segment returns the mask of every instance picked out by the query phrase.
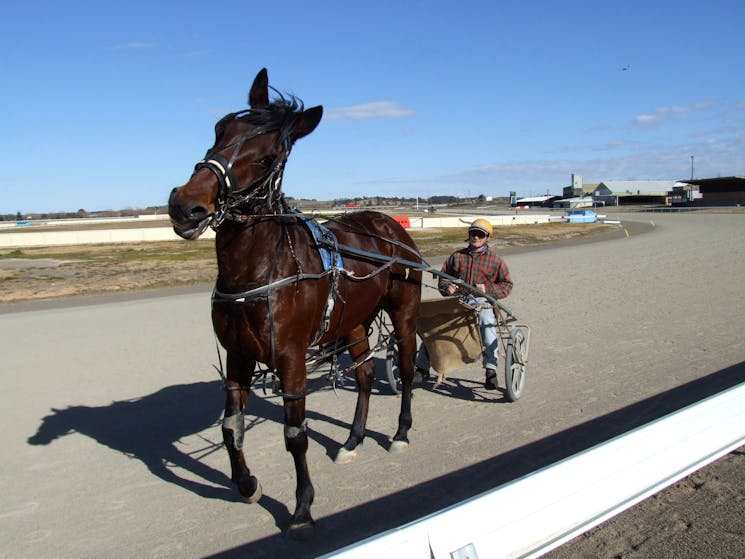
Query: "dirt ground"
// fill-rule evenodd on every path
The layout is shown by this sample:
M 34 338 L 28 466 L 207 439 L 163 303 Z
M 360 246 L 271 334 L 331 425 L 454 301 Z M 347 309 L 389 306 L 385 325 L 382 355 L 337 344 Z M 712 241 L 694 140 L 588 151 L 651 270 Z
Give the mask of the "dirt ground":
M 702 469 L 619 515 L 544 556 L 549 559 L 593 559 L 597 558 L 630 559 L 730 558 L 741 557 L 745 550 L 743 520 L 745 514 L 745 447 L 741 447 L 708 467 Z
M 480 370 L 455 374 L 441 391 L 418 389 L 414 452 L 393 458 L 384 450 L 390 419 L 398 408 L 394 397 L 379 394 L 370 418 L 371 433 L 359 463 L 340 469 L 329 457 L 344 438 L 354 401 L 351 393 L 318 392 L 312 402 L 314 441 L 310 454 L 317 494 L 318 539 L 300 548 L 281 537 L 293 496 L 293 471 L 281 448 L 281 406 L 257 394 L 252 413 L 252 466 L 263 475 L 265 498 L 253 509 L 238 501 L 225 475 L 225 457 L 204 444 L 219 439 L 220 391 L 211 377 L 214 343 L 208 322 L 209 291 L 186 299 L 173 296 L 147 300 L 133 292 L 127 305 L 106 304 L 56 309 L 57 302 L 43 302 L 52 312 L 22 312 L 24 303 L 0 304 L 1 407 L 4 427 L 0 440 L 8 454 L 0 485 L 0 557 L 76 556 L 81 557 L 313 557 L 374 533 L 450 505 L 561 457 L 582 441 L 638 425 L 718 383 L 744 382 L 743 345 L 739 331 L 745 307 L 740 295 L 745 255 L 742 243 L 731 242 L 745 233 L 745 220 L 677 216 L 659 220 L 655 233 L 640 235 L 646 226 L 628 224 L 631 237 L 606 244 L 589 241 L 626 235 L 618 228 L 593 238 L 554 240 L 557 251 L 536 251 L 530 245 L 502 248 L 518 284 L 508 303 L 536 330 L 528 392 L 519 404 L 502 404 L 495 395 L 480 392 Z M 741 448 L 548 554 L 547 558 L 732 558 L 745 557 L 745 448 Z M 111 247 L 105 247 L 92 268 L 72 263 L 83 258 L 78 254 L 35 255 L 35 265 L 21 266 L 27 255 L 0 257 L 0 291 L 64 300 L 62 286 L 86 285 L 88 275 L 118 294 L 149 276 L 168 286 L 211 283 L 210 254 L 185 260 L 138 256 L 139 264 L 114 264 Z M 704 290 L 685 273 L 692 255 L 708 274 Z M 580 305 L 559 291 L 568 285 L 600 304 Z M 203 258 L 206 268 L 189 276 Z M 613 338 L 611 346 L 596 342 Z

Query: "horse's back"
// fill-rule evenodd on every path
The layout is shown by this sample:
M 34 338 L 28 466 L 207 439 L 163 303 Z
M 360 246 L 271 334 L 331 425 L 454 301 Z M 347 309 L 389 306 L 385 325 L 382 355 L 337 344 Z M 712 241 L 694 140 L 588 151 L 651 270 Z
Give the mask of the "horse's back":
M 363 211 L 348 214 L 330 223 L 330 228 L 335 234 L 340 245 L 345 245 L 369 254 L 369 257 L 352 254 L 341 249 L 345 269 L 357 278 L 373 276 L 366 281 L 351 280 L 345 285 L 352 300 L 356 297 L 369 300 L 378 298 L 373 307 L 386 309 L 390 314 L 402 310 L 409 316 L 417 314 L 421 295 L 421 282 L 422 272 L 420 266 L 422 260 L 415 243 L 403 226 L 390 216 L 377 211 Z M 409 263 L 401 263 L 402 259 Z
M 328 225 L 340 243 L 380 255 L 386 258 L 406 254 L 406 259 L 419 263 L 421 259 L 415 244 L 411 237 L 406 231 L 395 219 L 388 215 L 377 211 L 361 211 L 348 214 L 329 222 Z M 403 248 L 401 244 L 406 245 L 409 249 Z M 376 253 L 374 249 L 379 249 Z

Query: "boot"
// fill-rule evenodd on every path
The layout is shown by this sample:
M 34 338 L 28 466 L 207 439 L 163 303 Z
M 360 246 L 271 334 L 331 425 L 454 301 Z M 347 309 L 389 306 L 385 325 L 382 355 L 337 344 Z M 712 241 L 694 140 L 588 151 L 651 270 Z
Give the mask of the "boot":
M 424 384 L 429 380 L 430 376 L 430 372 L 420 367 L 416 367 L 415 371 L 414 380 L 415 383 L 420 383 Z
M 484 387 L 489 390 L 497 390 L 497 374 L 495 370 L 491 369 L 486 369 L 485 374 L 485 378 Z

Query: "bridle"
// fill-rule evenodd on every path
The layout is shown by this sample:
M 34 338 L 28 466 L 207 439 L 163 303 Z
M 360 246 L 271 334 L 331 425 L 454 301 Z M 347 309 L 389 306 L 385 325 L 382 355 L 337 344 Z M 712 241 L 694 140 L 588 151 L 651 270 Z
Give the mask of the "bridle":
M 293 126 L 291 124 L 278 128 L 274 126 L 258 126 L 243 135 L 239 140 L 208 154 L 194 166 L 194 174 L 203 169 L 207 169 L 214 174 L 218 182 L 218 193 L 215 205 L 216 209 L 211 218 L 206 219 L 199 227 L 203 231 L 208 226 L 216 230 L 226 219 L 241 222 L 245 222 L 251 217 L 244 206 L 250 200 L 258 201 L 251 209 L 257 215 L 284 213 L 288 209 L 281 190 L 281 185 L 285 166 L 292 147 L 291 133 Z M 270 132 L 279 132 L 279 151 L 264 175 L 245 186 L 240 186 L 233 170 L 233 166 L 237 159 L 243 146 L 247 141 Z M 220 153 L 234 146 L 234 150 L 229 160 Z M 251 165 L 262 165 L 258 161 Z

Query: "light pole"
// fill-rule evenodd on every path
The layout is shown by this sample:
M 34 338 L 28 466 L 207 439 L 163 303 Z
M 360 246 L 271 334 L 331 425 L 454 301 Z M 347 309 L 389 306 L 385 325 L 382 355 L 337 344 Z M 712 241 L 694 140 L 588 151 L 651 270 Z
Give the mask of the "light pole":
M 691 160 L 691 181 L 693 180 L 694 176 L 694 156 L 692 155 L 690 156 Z M 691 184 L 689 189 L 688 192 L 688 203 L 691 204 L 692 202 L 692 195 L 693 185 Z

